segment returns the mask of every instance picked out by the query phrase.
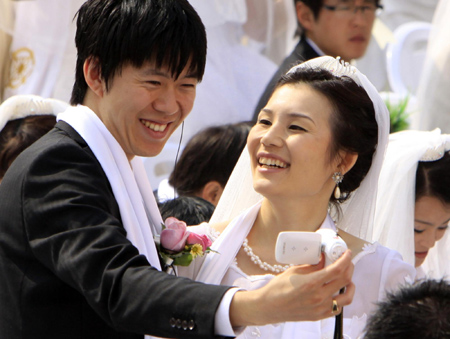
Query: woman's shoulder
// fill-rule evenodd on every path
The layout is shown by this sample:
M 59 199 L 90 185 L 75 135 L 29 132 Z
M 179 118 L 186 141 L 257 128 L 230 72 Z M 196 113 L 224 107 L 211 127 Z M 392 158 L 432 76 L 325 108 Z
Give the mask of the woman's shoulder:
M 402 255 L 396 250 L 384 246 L 377 242 L 376 242 L 371 245 L 364 248 L 369 250 L 369 252 L 373 252 L 377 257 L 382 258 L 385 260 L 396 262 L 400 262 L 405 264 L 408 265 L 403 259 Z
M 411 265 L 404 261 L 401 255 L 398 251 L 389 248 L 382 245 L 377 242 L 372 244 L 366 245 L 363 250 L 358 256 L 354 258 L 355 270 L 357 266 L 359 270 L 368 270 L 374 274 L 377 270 L 385 280 L 386 287 L 392 287 L 401 284 L 413 282 L 416 276 L 416 269 Z
M 366 248 L 372 244 L 368 242 L 351 234 L 341 230 L 339 230 L 338 233 L 340 237 L 344 240 L 347 245 L 348 248 L 352 251 L 353 257 L 357 256 L 360 253 Z
M 339 231 L 339 234 L 346 243 L 348 248 L 352 250 L 353 260 L 355 263 L 359 261 L 363 258 L 367 257 L 365 260 L 384 262 L 386 260 L 390 261 L 394 260 L 398 260 L 403 261 L 402 257 L 398 251 L 391 249 L 387 247 L 383 246 L 377 242 L 372 243 L 355 236 L 343 231 Z
M 351 249 L 355 261 L 363 260 L 361 258 L 367 257 L 365 260 L 377 261 L 386 265 L 390 265 L 401 266 L 405 265 L 412 266 L 403 261 L 401 254 L 397 251 L 389 248 L 382 245 L 377 242 L 371 243 L 346 232 L 339 230 L 339 234 L 346 243 L 349 249 Z

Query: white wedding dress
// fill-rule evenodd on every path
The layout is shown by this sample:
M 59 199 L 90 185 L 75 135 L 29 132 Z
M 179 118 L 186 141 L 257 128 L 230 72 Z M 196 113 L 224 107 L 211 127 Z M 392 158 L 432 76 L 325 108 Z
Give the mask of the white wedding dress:
M 403 262 L 399 253 L 376 243 L 365 246 L 353 259 L 355 268 L 352 280 L 356 287 L 356 291 L 351 305 L 344 307 L 344 330 L 345 338 L 350 339 L 362 338 L 362 334 L 368 316 L 376 307 L 375 303 L 384 298 L 386 291 L 394 290 L 403 284 L 411 283 L 415 277 L 415 268 Z M 178 274 L 189 277 L 202 282 L 237 286 L 247 290 L 253 290 L 265 285 L 275 276 L 271 274 L 249 276 L 240 269 L 235 257 L 252 226 L 260 207 L 259 202 L 231 221 L 223 233 L 219 235 L 206 223 L 189 228 L 193 231 L 201 234 L 206 234 L 214 240 L 212 248 L 219 253 L 210 253 L 190 267 L 178 269 Z M 333 339 L 335 318 L 331 317 L 322 321 L 306 322 L 291 322 L 273 325 L 247 327 L 237 338 L 284 338 Z M 336 229 L 331 217 L 328 215 L 321 227 Z

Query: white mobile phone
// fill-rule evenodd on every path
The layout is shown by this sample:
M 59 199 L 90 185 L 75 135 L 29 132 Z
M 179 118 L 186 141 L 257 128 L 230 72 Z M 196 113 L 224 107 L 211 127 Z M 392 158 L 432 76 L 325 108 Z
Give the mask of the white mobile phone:
M 292 264 L 296 265 L 305 264 L 309 264 L 314 265 L 319 263 L 321 257 L 322 245 L 322 235 L 314 232 L 280 232 L 277 239 L 275 255 L 277 261 L 282 264 Z
M 320 229 L 316 232 L 322 235 L 322 250 L 325 254 L 325 266 L 327 266 L 335 261 L 347 250 L 347 246 L 345 242 L 334 230 L 328 229 Z

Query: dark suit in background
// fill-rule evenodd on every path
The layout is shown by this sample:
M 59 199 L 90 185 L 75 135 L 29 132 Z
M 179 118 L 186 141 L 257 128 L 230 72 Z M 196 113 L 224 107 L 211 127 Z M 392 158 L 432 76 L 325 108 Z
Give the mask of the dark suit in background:
M 309 45 L 305 39 L 300 39 L 299 43 L 296 46 L 291 54 L 287 57 L 285 59 L 271 79 L 261 97 L 256 107 L 254 112 L 253 121 L 256 122 L 259 114 L 261 110 L 267 103 L 277 82 L 281 76 L 287 72 L 290 68 L 302 61 L 306 61 L 319 56 L 315 50 Z
M 153 269 L 126 237 L 119 210 L 108 180 L 101 166 L 86 143 L 73 128 L 64 122 L 59 122 L 54 129 L 22 153 L 10 168 L 0 186 L 0 339 L 58 339 L 143 338 L 142 332 L 161 336 L 191 338 L 214 338 L 214 319 L 217 307 L 228 287 L 206 285 L 168 275 Z

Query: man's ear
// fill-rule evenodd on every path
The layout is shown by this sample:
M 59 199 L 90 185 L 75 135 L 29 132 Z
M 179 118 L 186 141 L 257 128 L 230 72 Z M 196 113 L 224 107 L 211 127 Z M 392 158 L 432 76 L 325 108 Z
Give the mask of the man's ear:
M 223 189 L 222 185 L 219 182 L 215 181 L 209 181 L 203 188 L 200 193 L 200 197 L 210 202 L 214 205 L 216 206 L 217 205 L 221 195 L 222 195 Z
M 104 83 L 101 77 L 101 71 L 99 63 L 97 58 L 91 57 L 86 59 L 83 66 L 83 70 L 86 83 L 89 87 L 97 96 L 102 97 L 105 91 Z
M 338 166 L 340 172 L 344 175 L 354 166 L 358 158 L 358 153 L 344 152 L 340 157 L 340 162 Z
M 312 11 L 306 4 L 301 1 L 297 1 L 296 4 L 296 10 L 297 18 L 301 25 L 305 30 L 311 30 L 313 29 L 313 25 L 315 21 L 314 15 Z

